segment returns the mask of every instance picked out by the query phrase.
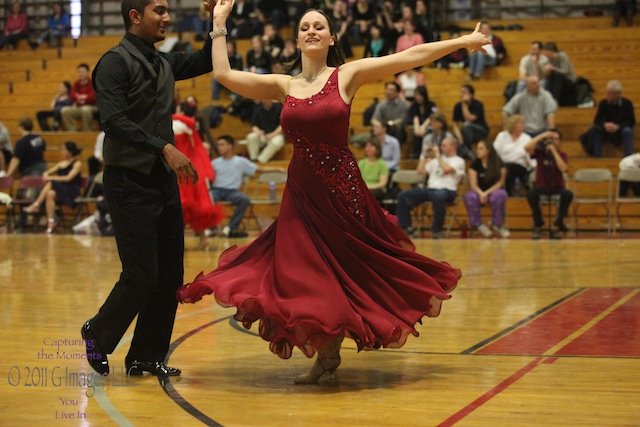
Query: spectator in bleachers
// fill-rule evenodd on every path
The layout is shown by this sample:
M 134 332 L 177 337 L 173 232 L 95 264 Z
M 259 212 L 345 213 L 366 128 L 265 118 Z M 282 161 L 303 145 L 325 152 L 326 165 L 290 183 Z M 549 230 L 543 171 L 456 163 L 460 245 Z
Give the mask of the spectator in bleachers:
M 33 129 L 33 122 L 29 117 L 20 119 L 18 129 L 22 137 L 16 142 L 15 149 L 7 170 L 7 175 L 12 176 L 17 169 L 21 176 L 40 176 L 46 171 L 46 164 L 43 156 L 46 149 L 46 143 L 40 136 L 32 133 Z
M 524 90 L 526 86 L 526 79 L 530 76 L 537 76 L 542 86 L 544 87 L 546 74 L 545 70 L 548 63 L 548 59 L 542 52 L 542 42 L 538 41 L 533 41 L 530 46 L 530 50 L 528 54 L 522 57 L 519 64 L 519 80 L 517 86 L 517 92 L 520 92 Z
M 40 35 L 36 41 L 31 41 L 30 44 L 33 50 L 37 48 L 46 41 L 48 41 L 50 46 L 57 46 L 58 40 L 60 38 L 65 37 L 70 29 L 70 17 L 64 10 L 60 3 L 53 3 L 53 14 L 47 19 L 47 29 Z
M 260 35 L 254 35 L 251 39 L 251 49 L 248 50 L 246 54 L 246 64 L 245 71 L 248 71 L 259 74 L 266 74 L 270 73 L 271 63 L 272 59 L 269 53 L 264 48 L 263 42 Z
M 227 38 L 226 47 L 231 69 L 239 70 L 243 70 L 243 59 L 241 54 L 237 52 L 236 41 Z M 213 76 L 211 81 L 212 91 L 212 100 L 220 100 L 220 90 L 224 88 L 216 81 Z M 235 98 L 235 94 L 231 93 L 231 99 Z
M 389 181 L 389 172 L 387 164 L 381 157 L 382 155 L 380 143 L 374 139 L 370 139 L 365 143 L 364 152 L 366 157 L 358 161 L 358 166 L 362 175 L 363 180 L 378 202 L 381 203 L 387 197 L 387 188 Z
M 416 29 L 423 37 L 426 42 L 436 41 L 440 40 L 439 35 L 433 14 L 432 14 L 427 0 L 417 0 L 415 3 L 414 19 L 416 23 Z
M 389 133 L 398 139 L 402 145 L 406 140 L 406 121 L 409 105 L 400 98 L 400 87 L 398 83 L 394 82 L 387 82 L 385 85 L 385 95 L 386 99 L 379 102 L 376 106 L 374 113 L 372 117 L 372 121 L 385 122 L 389 128 Z
M 46 233 L 51 234 L 56 226 L 56 219 L 55 214 L 56 204 L 59 204 L 71 207 L 75 207 L 75 199 L 80 195 L 81 185 L 81 172 L 82 164 L 78 157 L 82 150 L 75 142 L 68 141 L 63 144 L 61 151 L 62 160 L 42 174 L 45 184 L 36 200 L 29 206 L 23 209 L 28 213 L 34 214 L 40 212 L 40 205 L 46 201 L 45 206 L 47 218 L 47 226 Z
M 384 122 L 376 122 L 372 121 L 372 131 L 373 139 L 379 143 L 381 147 L 381 157 L 386 162 L 390 176 L 396 171 L 398 170 L 401 157 L 400 142 L 393 136 L 388 134 L 388 125 Z
M 27 39 L 29 34 L 29 29 L 28 18 L 26 14 L 22 12 L 20 3 L 17 2 L 12 5 L 12 13 L 7 16 L 3 34 L 0 38 L 0 51 L 8 44 L 9 49 L 14 49 L 18 42 L 23 39 Z
M 265 23 L 263 31 L 262 40 L 264 49 L 269 53 L 274 60 L 278 58 L 284 47 L 284 41 L 273 24 L 269 23 Z
M 271 100 L 261 100 L 253 109 L 251 124 L 251 132 L 246 136 L 246 141 L 249 157 L 251 161 L 257 161 L 261 163 L 267 163 L 278 152 L 285 146 L 285 140 L 280 123 L 280 116 L 282 109 L 282 103 Z
M 460 91 L 460 101 L 455 104 L 453 111 L 452 130 L 460 144 L 459 152 L 462 157 L 468 158 L 473 160 L 473 145 L 487 137 L 489 129 L 485 119 L 484 107 L 483 103 L 475 99 L 475 90 L 473 86 L 466 84 L 461 86 Z
M 461 48 L 445 56 L 437 61 L 436 62 L 437 67 L 445 69 L 454 68 L 466 68 L 469 64 L 469 54 L 466 48 Z M 458 38 L 461 34 L 457 31 L 452 31 L 450 34 L 450 39 Z
M 366 39 L 369 33 L 371 26 L 376 20 L 376 15 L 375 6 L 367 0 L 357 0 L 351 11 L 352 21 L 351 32 L 354 45 L 358 46 L 363 45 L 363 43 Z
M 396 29 L 396 22 L 401 22 L 401 14 L 399 6 L 401 3 L 390 0 L 384 0 L 382 7 L 378 10 L 377 17 L 377 24 L 381 27 L 383 35 L 393 50 L 396 46 L 396 42 L 402 31 L 402 27 L 400 24 Z
M 551 94 L 560 106 L 573 106 L 577 105 L 577 95 L 576 78 L 571 61 L 565 52 L 559 51 L 555 42 L 546 42 L 543 51 L 549 62 L 545 66 L 545 81 L 544 86 Z
M 103 150 L 105 135 L 105 131 L 100 131 L 97 136 L 94 146 L 94 152 L 92 156 L 88 158 L 89 177 L 91 179 L 99 172 L 103 169 L 104 165 Z
M 506 187 L 507 193 L 511 196 L 518 195 L 516 189 L 516 179 L 523 187 L 528 188 L 528 178 L 529 174 L 535 167 L 535 160 L 531 159 L 530 155 L 525 149 L 526 144 L 531 140 L 530 136 L 524 132 L 525 121 L 522 115 L 516 114 L 509 117 L 506 124 L 506 129 L 498 133 L 494 141 L 493 145 L 496 151 L 505 165 L 507 171 L 506 180 Z
M 503 61 L 506 56 L 506 50 L 500 37 L 493 35 L 490 24 L 487 22 L 482 22 L 481 27 L 481 32 L 486 35 L 490 42 L 488 45 L 483 46 L 485 53 L 478 51 L 470 54 L 469 61 L 469 75 L 468 80 L 477 80 L 481 78 L 485 68 L 499 65 Z
M 83 63 L 77 66 L 78 79 L 73 85 L 71 91 L 71 97 L 72 105 L 61 108 L 61 114 L 66 130 L 71 131 L 77 131 L 76 120 L 81 119 L 83 124 L 83 129 L 87 131 L 91 131 L 94 117 L 98 110 L 96 98 L 89 72 L 89 66 Z
M 37 120 L 42 131 L 58 131 L 60 127 L 62 119 L 61 116 L 61 111 L 63 107 L 72 105 L 72 102 L 70 94 L 71 90 L 71 84 L 67 81 L 62 81 L 59 86 L 57 94 L 52 101 L 49 110 L 37 111 L 36 116 Z M 52 126 L 49 126 L 48 119 L 53 117 L 53 122 Z
M 491 143 L 484 141 L 479 141 L 476 150 L 476 159 L 470 164 L 468 174 L 470 190 L 464 195 L 464 202 L 472 229 L 476 229 L 485 237 L 491 236 L 494 232 L 503 238 L 509 237 L 510 233 L 504 225 L 506 214 L 506 201 L 508 197 L 506 191 L 503 189 L 507 172 L 502 161 Z M 491 229 L 487 224 L 483 224 L 480 211 L 482 206 L 489 204 L 492 214 Z
M 11 138 L 8 130 L 0 120 L 0 151 L 1 149 L 0 158 L 0 177 L 6 176 L 6 170 L 7 166 L 11 160 L 13 153 L 13 148 Z
M 195 34 L 195 41 L 204 41 L 208 34 L 210 26 L 211 20 L 210 14 L 208 10 L 204 7 L 204 3 L 200 1 L 199 9 L 197 14 L 193 16 L 193 26 Z
M 247 39 L 251 38 L 255 35 L 261 33 L 257 21 L 253 2 L 245 0 L 236 0 L 227 24 L 229 32 L 232 38 L 239 39 Z
M 620 18 L 624 17 L 628 26 L 631 27 L 633 23 L 634 16 L 637 11 L 637 0 L 615 0 L 613 16 L 613 26 L 616 27 L 619 25 Z
M 369 34 L 365 41 L 365 46 L 364 51 L 363 58 L 372 57 L 379 57 L 384 56 L 389 54 L 391 50 L 391 46 L 388 41 L 382 32 L 382 28 L 377 24 L 372 24 L 369 30 Z
M 537 76 L 529 76 L 526 81 L 526 90 L 513 96 L 502 109 L 503 123 L 503 128 L 506 128 L 507 119 L 514 114 L 519 114 L 525 117 L 525 132 L 533 137 L 549 129 L 555 128 L 555 113 L 558 107 L 557 103 L 549 92 L 540 87 L 540 83 Z
M 446 213 L 446 204 L 455 200 L 458 185 L 465 174 L 465 161 L 457 155 L 457 142 L 452 138 L 445 138 L 440 147 L 436 145 L 429 147 L 421 154 L 421 159 L 416 169 L 417 173 L 423 175 L 428 174 L 427 188 L 414 188 L 399 192 L 397 208 L 398 224 L 410 237 L 416 232 L 412 226 L 411 215 L 411 210 L 425 202 L 431 202 L 433 214 L 431 228 L 433 239 L 441 239 Z
M 279 31 L 282 26 L 287 24 L 288 15 L 286 1 L 284 0 L 258 0 L 256 3 L 256 11 L 258 20 L 263 27 L 268 23 L 271 23 L 274 27 L 276 31 Z
M 337 39 L 343 51 L 345 58 L 349 58 L 353 57 L 353 52 L 352 50 L 348 32 L 351 25 L 351 18 L 348 13 L 348 9 L 346 1 L 342 0 L 336 0 L 333 8 L 329 13 L 330 16 L 336 29 Z
M 410 19 L 406 19 L 403 23 L 403 30 L 402 34 L 398 37 L 395 48 L 395 52 L 400 52 L 410 48 L 424 43 L 424 39 L 420 33 L 416 32 L 416 26 L 414 21 Z
M 437 105 L 429 99 L 428 92 L 426 86 L 418 86 L 415 92 L 415 96 L 407 115 L 407 125 L 412 125 L 412 158 L 418 158 L 421 152 L 423 139 L 429 130 L 431 114 L 437 112 Z
M 605 98 L 599 102 L 597 112 L 594 119 L 593 125 L 584 137 L 588 139 L 583 143 L 588 147 L 586 151 L 590 151 L 594 157 L 602 157 L 602 145 L 605 141 L 609 141 L 616 145 L 623 145 L 624 156 L 628 156 L 633 153 L 634 145 L 634 137 L 633 128 L 635 124 L 635 118 L 634 107 L 632 103 L 629 99 L 622 97 L 622 84 L 616 80 L 612 80 L 607 83 L 605 91 Z
M 553 128 L 536 136 L 526 144 L 525 149 L 537 162 L 534 186 L 528 191 L 527 198 L 533 217 L 533 224 L 532 239 L 539 240 L 541 230 L 544 225 L 544 221 L 540 204 L 541 195 L 549 196 L 559 194 L 559 204 L 553 224 L 554 228 L 550 235 L 550 239 L 562 239 L 561 232 L 568 230 L 564 224 L 564 219 L 568 214 L 569 207 L 573 198 L 573 193 L 567 189 L 564 177 L 568 169 L 568 155 L 560 150 L 561 140 L 561 133 Z
M 430 117 L 430 130 L 423 139 L 422 142 L 420 158 L 422 158 L 427 151 L 435 146 L 440 147 L 445 138 L 451 138 L 456 141 L 455 135 L 449 131 L 449 127 L 445 115 L 438 111 L 439 112 L 432 113 Z
M 640 153 L 636 153 L 627 156 L 622 159 L 619 164 L 619 170 L 627 170 L 640 169 Z M 619 196 L 624 197 L 628 195 L 629 190 L 630 188 L 635 196 L 640 196 L 640 182 L 632 182 L 620 180 Z
M 406 102 L 410 103 L 413 101 L 417 87 L 422 86 L 426 86 L 425 78 L 419 68 L 415 69 L 410 69 L 401 73 L 396 77 L 396 81 L 400 87 L 400 98 Z
M 288 67 L 288 65 L 294 61 L 298 57 L 298 53 L 295 39 L 287 38 L 284 42 L 284 47 L 279 56 L 278 59 L 281 63 Z

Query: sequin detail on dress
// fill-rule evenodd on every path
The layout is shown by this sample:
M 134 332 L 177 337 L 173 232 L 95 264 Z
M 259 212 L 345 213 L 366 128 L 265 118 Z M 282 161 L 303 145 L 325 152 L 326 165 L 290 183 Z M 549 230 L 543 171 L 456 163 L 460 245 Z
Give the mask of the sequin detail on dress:
M 366 217 L 363 208 L 366 200 L 360 189 L 357 178 L 359 174 L 357 163 L 351 154 L 345 152 L 338 147 L 322 143 L 312 144 L 307 137 L 300 133 L 286 130 L 289 139 L 294 145 L 294 155 L 298 158 L 309 162 L 316 175 L 322 178 L 328 189 L 342 201 L 352 215 L 358 218 L 361 222 L 365 223 Z
M 321 91 L 309 97 L 304 99 L 300 99 L 287 95 L 285 102 L 285 106 L 286 105 L 290 107 L 303 106 L 310 106 L 314 104 L 321 99 L 327 96 L 330 92 L 332 90 L 336 89 L 337 85 L 334 79 L 330 78 L 325 85 Z

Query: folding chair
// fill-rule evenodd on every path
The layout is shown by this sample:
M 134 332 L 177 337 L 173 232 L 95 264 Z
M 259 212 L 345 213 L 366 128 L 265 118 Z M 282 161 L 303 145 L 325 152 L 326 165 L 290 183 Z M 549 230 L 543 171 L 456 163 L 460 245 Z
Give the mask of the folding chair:
M 42 189 L 45 183 L 41 176 L 27 176 L 20 179 L 18 188 L 16 193 L 16 197 L 12 200 L 11 208 L 8 212 L 7 225 L 7 231 L 12 225 L 13 220 L 13 228 L 17 227 L 16 209 L 18 213 L 18 217 L 20 217 L 23 208 L 32 204 L 36 199 L 39 193 Z M 34 229 L 37 229 L 38 221 L 41 215 L 41 211 L 45 208 L 43 203 L 40 208 L 40 212 L 33 214 L 24 213 L 25 223 L 20 226 L 26 227 L 27 215 L 35 215 L 34 225 Z
M 416 170 L 398 170 L 391 176 L 391 185 L 397 185 L 400 190 L 408 188 L 412 188 L 424 184 L 425 180 L 425 175 L 421 175 L 416 172 Z M 392 206 L 397 204 L 397 197 L 395 198 L 386 198 L 382 200 L 382 204 L 387 210 L 391 210 Z
M 103 171 L 99 171 L 94 177 L 90 184 L 86 187 L 86 182 L 88 182 L 88 177 L 82 176 L 83 182 L 81 185 L 85 190 L 82 195 L 75 198 L 76 207 L 73 224 L 77 224 L 82 216 L 89 216 L 89 204 L 96 204 L 99 200 L 99 198 L 94 196 L 93 194 L 95 190 L 102 187 L 103 183 Z
M 640 196 L 632 197 L 620 197 L 620 187 L 621 181 L 627 181 L 629 182 L 640 183 L 640 170 L 622 170 L 618 172 L 615 199 L 615 221 L 613 229 L 613 234 L 615 235 L 617 226 L 622 233 L 622 230 L 619 211 L 621 206 L 627 204 L 640 204 Z
M 601 205 L 605 207 L 606 211 L 606 222 L 607 234 L 611 234 L 611 213 L 612 191 L 612 174 L 608 169 L 598 168 L 596 169 L 580 169 L 575 171 L 572 182 L 572 187 L 574 195 L 573 204 L 573 230 L 577 235 L 578 229 L 578 217 L 577 213 L 580 205 Z
M 455 198 L 450 202 L 446 202 L 446 211 L 445 217 L 449 217 L 448 221 L 445 219 L 446 226 L 444 235 L 447 237 L 449 236 L 454 223 L 456 222 L 457 215 L 460 203 L 460 194 L 466 192 L 468 185 L 468 179 L 466 174 L 462 176 L 462 177 L 457 189 Z M 429 214 L 429 207 L 432 202 L 425 202 L 420 205 L 421 212 L 420 215 L 420 230 L 424 229 L 426 220 L 431 218 L 432 215 Z

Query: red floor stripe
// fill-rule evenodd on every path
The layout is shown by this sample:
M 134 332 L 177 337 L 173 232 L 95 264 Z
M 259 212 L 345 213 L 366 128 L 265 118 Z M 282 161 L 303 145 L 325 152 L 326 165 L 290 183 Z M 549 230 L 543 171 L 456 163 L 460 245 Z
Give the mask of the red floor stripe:
M 450 427 L 457 423 L 501 392 L 505 390 L 509 386 L 535 368 L 543 359 L 542 358 L 538 358 L 533 361 L 496 386 L 467 406 L 453 415 L 437 426 L 440 427 Z
M 543 354 L 576 331 L 621 298 L 634 290 L 617 288 L 611 289 L 592 288 L 582 293 L 547 312 L 509 334 L 475 352 L 477 354 Z
M 633 357 L 640 357 L 640 294 L 638 294 L 612 312 L 599 322 L 595 326 L 573 341 L 556 353 L 558 355 L 579 355 Z

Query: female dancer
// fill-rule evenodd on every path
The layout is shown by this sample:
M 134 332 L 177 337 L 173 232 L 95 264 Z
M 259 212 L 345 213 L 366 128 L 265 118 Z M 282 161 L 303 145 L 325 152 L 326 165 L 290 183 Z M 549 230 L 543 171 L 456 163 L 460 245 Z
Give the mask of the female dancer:
M 339 348 L 344 337 L 353 339 L 359 350 L 386 347 L 401 348 L 409 334 L 419 335 L 413 326 L 424 316 L 438 316 L 441 304 L 460 278 L 460 270 L 417 254 L 409 238 L 384 213 L 362 179 L 355 159 L 348 147 L 350 104 L 358 88 L 402 71 L 424 65 L 462 46 L 478 49 L 488 41 L 478 30 L 458 39 L 417 46 L 397 54 L 345 63 L 337 44 L 337 35 L 328 17 L 320 11 L 310 10 L 303 15 L 297 29 L 297 43 L 301 53 L 291 68 L 302 70 L 297 76 L 249 74 L 230 69 L 225 52 L 224 24 L 233 6 L 233 0 L 220 0 L 213 10 L 213 63 L 216 79 L 230 89 L 244 96 L 262 99 L 275 99 L 284 103 L 280 124 L 294 149 L 278 219 L 250 245 L 225 251 L 217 269 L 178 289 L 178 300 L 194 303 L 210 292 L 223 307 L 237 306 L 236 318 L 248 328 L 255 321 L 260 320 L 259 334 L 270 343 L 270 350 L 282 358 L 290 358 L 294 345 L 310 358 L 317 350 L 318 358 L 308 373 L 295 379 L 295 383 L 315 383 L 326 372 L 332 374 L 340 364 Z
M 195 185 L 180 184 L 179 188 L 180 192 L 184 220 L 199 237 L 199 242 L 195 249 L 204 251 L 209 245 L 209 241 L 206 235 L 205 230 L 220 224 L 224 217 L 224 212 L 220 206 L 212 204 L 208 191 L 207 180 L 215 182 L 215 175 L 208 154 L 203 145 L 201 137 L 197 131 L 195 118 L 197 111 L 195 100 L 188 99 L 179 105 L 177 112 L 173 116 L 173 126 L 177 148 L 190 159 L 201 178 Z
M 56 225 L 55 212 L 56 202 L 71 207 L 75 207 L 75 199 L 80 195 L 81 179 L 81 161 L 77 158 L 82 149 L 78 147 L 75 142 L 68 141 L 63 144 L 61 152 L 63 160 L 55 165 L 43 174 L 43 178 L 46 182 L 37 199 L 29 206 L 23 209 L 28 213 L 38 213 L 40 210 L 40 205 L 46 200 L 47 227 L 46 233 L 51 235 Z

